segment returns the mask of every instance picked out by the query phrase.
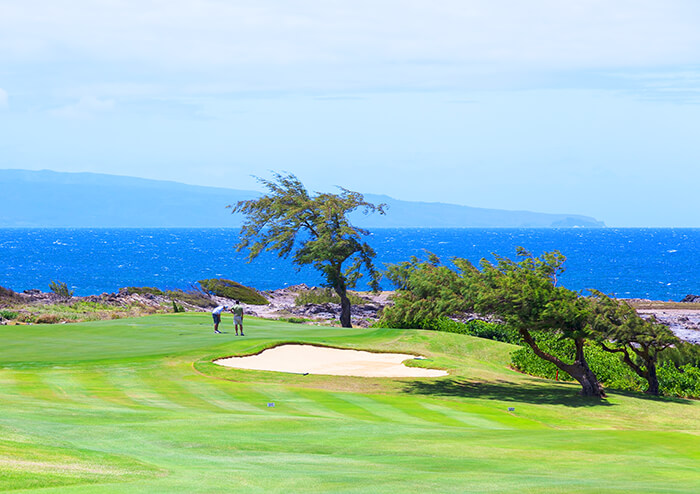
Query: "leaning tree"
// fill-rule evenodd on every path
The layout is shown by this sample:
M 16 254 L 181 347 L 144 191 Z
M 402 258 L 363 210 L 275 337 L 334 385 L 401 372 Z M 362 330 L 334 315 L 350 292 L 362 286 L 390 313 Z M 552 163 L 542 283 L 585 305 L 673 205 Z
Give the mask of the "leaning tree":
M 563 271 L 564 256 L 557 251 L 549 252 L 537 257 L 518 247 L 519 262 L 497 256 L 495 264 L 482 259 L 480 273 L 472 277 L 470 286 L 473 292 L 475 310 L 483 314 L 494 315 L 510 327 L 518 331 L 523 340 L 537 356 L 552 363 L 559 369 L 567 373 L 582 385 L 581 395 L 586 396 L 605 397 L 605 391 L 586 361 L 585 351 L 586 341 L 592 337 L 591 318 L 591 309 L 589 301 L 578 293 L 557 285 L 557 278 Z M 534 335 L 539 332 L 553 333 L 573 341 L 575 348 L 575 355 L 572 362 L 566 362 L 540 348 Z
M 293 263 L 299 267 L 309 265 L 320 271 L 325 280 L 325 285 L 335 291 L 341 302 L 340 322 L 343 327 L 351 327 L 351 304 L 346 291 L 356 286 L 364 270 L 369 276 L 369 286 L 375 291 L 379 289 L 380 275 L 372 262 L 376 252 L 361 238 L 370 233 L 351 224 L 347 216 L 357 209 L 366 214 L 374 212 L 385 214 L 386 204 L 375 205 L 365 201 L 363 195 L 340 187 L 340 194 L 320 193 L 310 194 L 295 175 L 274 173 L 275 180 L 257 179 L 269 192 L 258 199 L 240 201 L 230 207 L 233 213 L 241 213 L 246 217 L 240 233 L 240 241 L 236 247 L 238 251 L 248 249 L 248 262 L 264 251 L 276 252 L 279 257 L 292 257 Z
M 620 355 L 624 363 L 638 375 L 647 381 L 648 385 L 646 393 L 657 395 L 661 392 L 657 375 L 657 364 L 661 352 L 670 347 L 680 345 L 681 341 L 667 326 L 657 321 L 653 316 L 647 320 L 641 317 L 637 312 L 628 302 L 610 297 L 598 291 L 593 291 L 591 299 L 592 312 L 591 325 L 602 348 L 606 351 Z

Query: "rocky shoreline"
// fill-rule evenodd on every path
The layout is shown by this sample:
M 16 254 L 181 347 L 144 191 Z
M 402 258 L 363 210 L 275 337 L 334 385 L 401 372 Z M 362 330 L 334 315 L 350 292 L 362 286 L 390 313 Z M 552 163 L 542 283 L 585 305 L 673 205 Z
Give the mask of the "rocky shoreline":
M 30 315 L 34 313 L 33 309 L 52 305 L 69 306 L 84 302 L 113 308 L 120 317 L 172 311 L 174 301 L 186 311 L 207 312 L 213 307 L 220 304 L 231 304 L 233 300 L 197 292 L 199 298 L 194 302 L 183 299 L 148 293 L 131 293 L 124 287 L 117 292 L 81 297 L 62 297 L 54 293 L 31 290 L 13 294 L 10 302 L 0 300 L 0 307 L 21 307 L 14 310 L 23 315 Z M 260 293 L 270 301 L 268 305 L 257 305 L 243 304 L 246 315 L 264 318 L 288 320 L 301 323 L 337 325 L 341 305 L 331 303 L 296 305 L 296 298 L 311 288 L 302 284 Z M 685 341 L 700 344 L 700 296 L 689 295 L 681 302 L 665 302 L 635 299 L 628 300 L 643 317 L 652 317 L 669 326 L 674 333 Z M 355 327 L 368 327 L 377 320 L 382 309 L 391 303 L 392 292 L 363 292 L 356 294 L 367 303 L 352 305 L 352 320 Z M 36 322 L 68 322 L 48 319 Z M 0 315 L 0 324 L 8 324 L 7 320 Z

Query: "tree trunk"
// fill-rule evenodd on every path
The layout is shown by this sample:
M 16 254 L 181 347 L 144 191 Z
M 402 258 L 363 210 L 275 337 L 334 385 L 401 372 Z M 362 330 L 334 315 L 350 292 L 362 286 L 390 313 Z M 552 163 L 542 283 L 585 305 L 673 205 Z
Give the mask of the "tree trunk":
M 341 300 L 341 307 L 340 322 L 342 327 L 347 328 L 351 328 L 351 304 L 347 294 L 346 290 L 340 290 L 336 289 L 336 292 L 339 296 Z
M 605 397 L 606 395 L 602 386 L 599 382 L 596 376 L 590 369 L 588 365 L 583 351 L 585 340 L 582 338 L 575 339 L 576 353 L 575 361 L 571 364 L 567 364 L 556 357 L 548 354 L 539 348 L 531 334 L 525 330 L 519 330 L 520 333 L 524 340 L 532 349 L 535 354 L 541 358 L 550 362 L 573 377 L 582 386 L 581 395 L 588 397 Z
M 660 387 L 657 375 L 655 363 L 651 362 L 647 362 L 647 373 L 646 378 L 648 382 L 648 388 L 646 391 L 646 393 L 654 395 L 659 395 L 660 391 Z

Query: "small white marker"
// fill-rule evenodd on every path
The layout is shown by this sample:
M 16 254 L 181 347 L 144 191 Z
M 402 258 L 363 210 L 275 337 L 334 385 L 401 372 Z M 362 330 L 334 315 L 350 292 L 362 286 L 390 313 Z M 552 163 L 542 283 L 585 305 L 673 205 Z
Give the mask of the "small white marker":
M 273 402 L 268 402 L 267 405 L 267 407 L 275 407 L 275 403 Z
M 515 408 L 514 407 L 510 407 L 509 406 L 508 411 L 511 412 L 515 411 Z

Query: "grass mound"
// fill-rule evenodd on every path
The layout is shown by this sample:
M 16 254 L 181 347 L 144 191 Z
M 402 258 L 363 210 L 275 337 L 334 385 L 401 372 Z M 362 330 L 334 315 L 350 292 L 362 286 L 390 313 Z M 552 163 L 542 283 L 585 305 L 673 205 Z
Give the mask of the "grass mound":
M 213 278 L 198 281 L 203 290 L 214 295 L 231 299 L 238 300 L 243 303 L 254 305 L 266 305 L 270 302 L 253 289 L 231 280 L 220 278 Z

